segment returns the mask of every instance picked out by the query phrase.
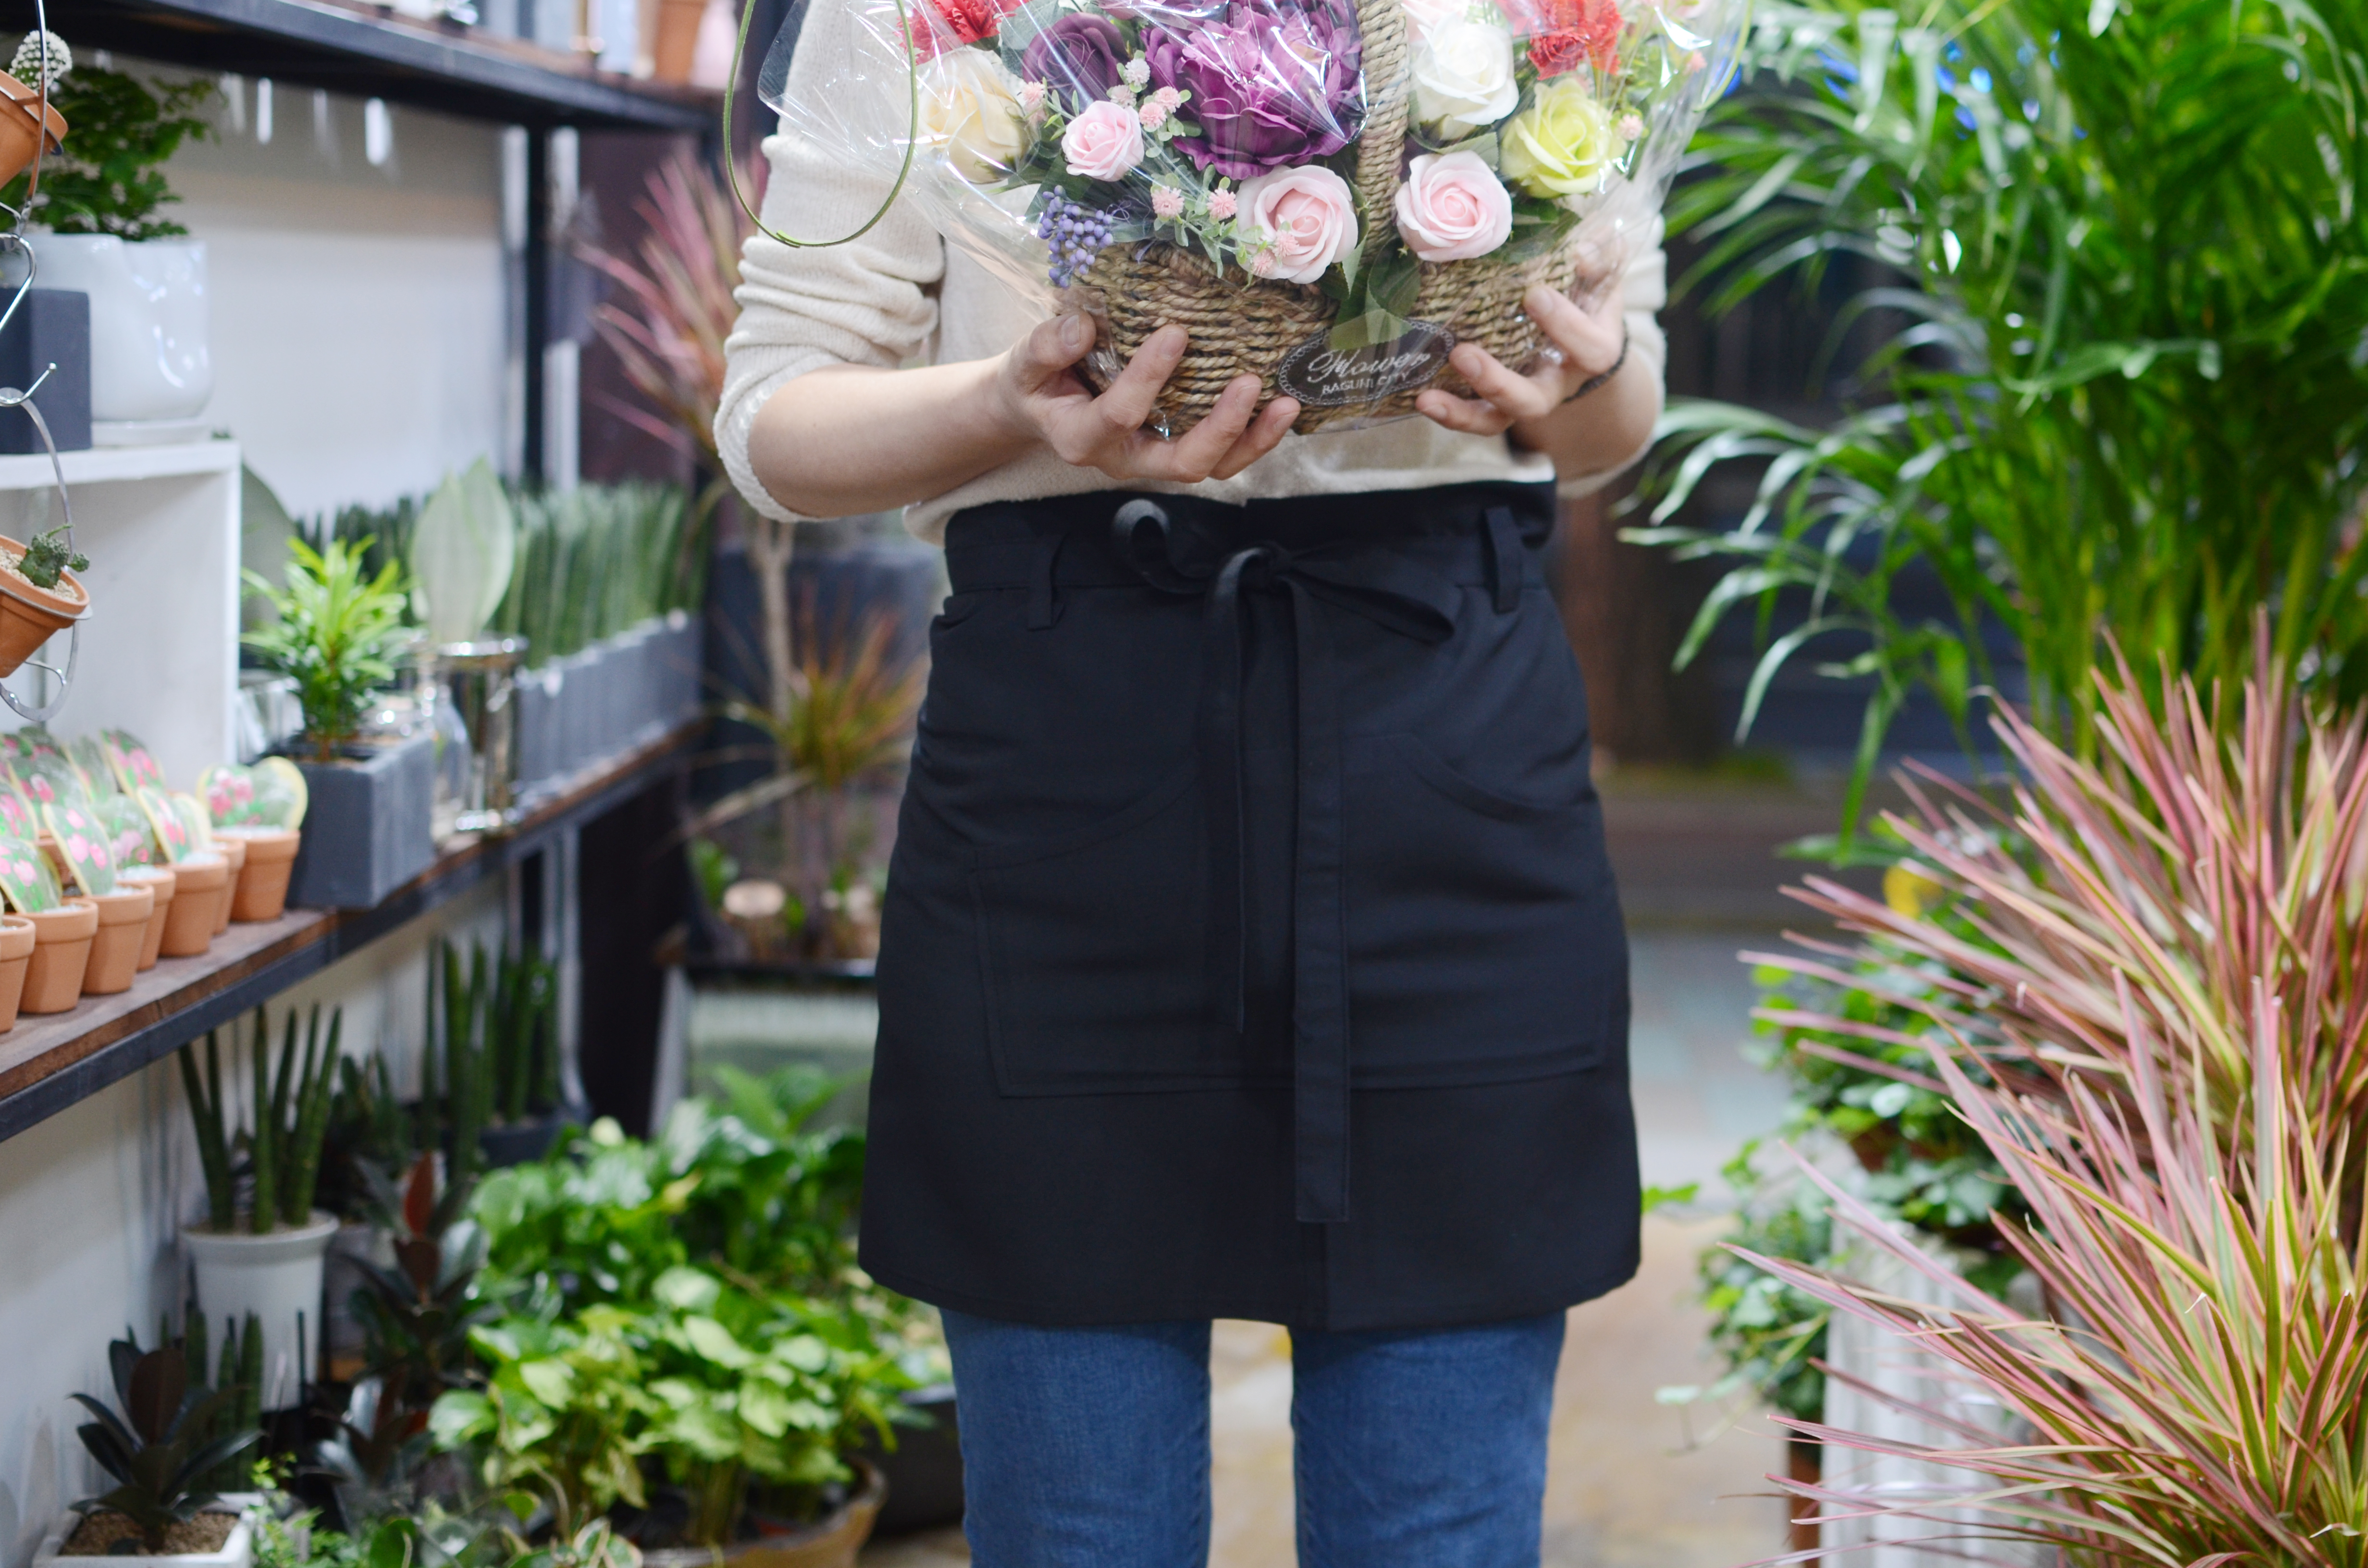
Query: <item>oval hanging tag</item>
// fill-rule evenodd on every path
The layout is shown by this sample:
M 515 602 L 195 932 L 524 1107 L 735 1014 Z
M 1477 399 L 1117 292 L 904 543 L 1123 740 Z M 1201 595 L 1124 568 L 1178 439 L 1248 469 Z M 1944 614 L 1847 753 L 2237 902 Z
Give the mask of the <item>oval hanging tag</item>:
M 1291 351 L 1275 373 L 1278 389 L 1307 406 L 1334 407 L 1378 403 L 1404 390 L 1427 384 L 1439 374 L 1457 339 L 1449 327 L 1433 322 L 1409 321 L 1405 333 L 1391 341 L 1341 351 L 1330 347 L 1330 330 L 1321 331 Z

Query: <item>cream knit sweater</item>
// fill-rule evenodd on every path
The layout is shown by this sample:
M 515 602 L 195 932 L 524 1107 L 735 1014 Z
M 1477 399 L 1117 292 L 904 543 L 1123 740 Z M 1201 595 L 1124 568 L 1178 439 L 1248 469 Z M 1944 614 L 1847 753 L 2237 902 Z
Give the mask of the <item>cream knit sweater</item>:
M 824 366 L 957 362 L 1000 354 L 1047 313 L 937 233 L 907 199 L 860 240 L 831 248 L 791 248 L 758 233 L 745 245 L 736 328 L 726 341 L 727 372 L 715 430 L 723 460 L 740 494 L 764 516 L 784 520 L 798 517 L 765 491 L 749 465 L 749 431 L 759 407 L 787 381 Z M 1512 450 L 1506 439 L 1453 433 L 1417 415 L 1360 429 L 1292 437 L 1235 478 L 1192 486 L 1193 493 L 1227 502 L 1294 494 L 1361 493 L 1495 480 L 1543 481 L 1557 477 L 1547 458 Z M 786 132 L 763 143 L 771 169 L 762 210 L 766 226 L 800 237 L 845 234 L 877 210 L 887 185 Z M 1040 450 L 906 509 L 905 523 L 919 538 L 941 543 L 946 519 L 964 508 L 993 501 L 1031 499 L 1110 488 L 1112 479 Z M 1666 268 L 1656 220 L 1632 250 L 1622 280 L 1632 358 L 1659 377 L 1667 350 L 1654 314 L 1666 300 Z M 825 90 L 812 78 L 842 54 L 849 21 L 846 0 L 818 0 L 805 24 L 791 73 L 790 95 Z M 1583 494 L 1607 483 L 1642 451 L 1614 469 L 1565 481 L 1565 494 Z

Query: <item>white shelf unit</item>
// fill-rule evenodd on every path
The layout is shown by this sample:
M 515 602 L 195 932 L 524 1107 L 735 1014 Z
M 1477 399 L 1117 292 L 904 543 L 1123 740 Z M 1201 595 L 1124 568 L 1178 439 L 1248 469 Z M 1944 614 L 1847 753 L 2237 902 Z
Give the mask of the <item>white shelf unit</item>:
M 60 454 L 73 507 L 76 548 L 93 562 L 82 576 L 93 600 L 81 637 L 73 688 L 50 725 L 62 737 L 118 726 L 137 734 L 155 755 L 172 788 L 190 789 L 202 768 L 233 759 L 240 598 L 241 457 L 233 440 L 211 440 L 157 447 L 94 449 Z M 61 522 L 47 454 L 0 456 L 0 534 L 21 541 Z M 33 699 L 45 695 L 47 677 L 28 669 L 8 678 L 9 687 Z M 61 633 L 37 659 L 63 667 L 68 639 Z M 0 709 L 0 729 L 22 727 L 15 713 Z

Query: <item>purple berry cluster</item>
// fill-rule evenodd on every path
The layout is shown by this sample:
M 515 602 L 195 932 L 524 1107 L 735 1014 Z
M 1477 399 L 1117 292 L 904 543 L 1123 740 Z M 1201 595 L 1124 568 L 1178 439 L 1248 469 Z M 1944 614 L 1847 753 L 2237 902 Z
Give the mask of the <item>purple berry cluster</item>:
M 1057 287 L 1068 287 L 1110 241 L 1113 222 L 1110 214 L 1069 199 L 1055 190 L 1047 190 L 1035 233 L 1049 244 L 1051 254 L 1050 280 Z

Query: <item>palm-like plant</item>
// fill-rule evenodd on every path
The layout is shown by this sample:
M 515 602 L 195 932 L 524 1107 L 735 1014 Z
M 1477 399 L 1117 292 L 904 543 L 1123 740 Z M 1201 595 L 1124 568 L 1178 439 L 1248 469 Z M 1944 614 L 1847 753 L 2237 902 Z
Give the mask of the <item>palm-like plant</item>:
M 405 605 L 399 567 L 391 561 L 370 576 L 364 564 L 373 540 L 331 538 L 318 551 L 302 540 L 290 540 L 283 585 L 276 585 L 252 571 L 245 574 L 249 592 L 267 600 L 275 613 L 272 622 L 241 639 L 270 669 L 294 678 L 305 722 L 305 736 L 317 761 L 334 762 L 358 734 L 373 692 L 393 678 L 393 655 L 407 635 L 401 619 Z
M 2126 674 L 2097 687 L 2099 761 L 2082 761 L 2011 715 L 2000 724 L 2026 779 L 2009 815 L 1986 815 L 1971 796 L 1892 824 L 1912 847 L 1909 865 L 1982 940 L 1821 882 L 1807 898 L 1862 935 L 1861 949 L 1907 956 L 1953 977 L 1907 1000 L 1958 1039 L 1937 1049 L 1932 1074 L 2030 1205 L 2031 1222 L 1996 1221 L 2057 1310 L 2035 1322 L 1939 1267 L 1863 1206 L 1827 1183 L 1841 1223 L 1943 1287 L 1945 1306 L 1923 1307 L 1782 1259 L 1752 1259 L 1802 1290 L 1902 1335 L 2028 1424 L 2029 1440 L 2002 1442 L 1940 1403 L 1908 1408 L 1964 1445 L 1933 1449 L 1797 1421 L 1795 1429 L 1836 1446 L 1941 1464 L 1985 1478 L 1956 1494 L 1901 1500 L 1843 1484 L 1793 1486 L 1837 1514 L 1918 1519 L 1962 1539 L 1968 1508 L 1986 1518 L 1975 1533 L 2053 1543 L 2082 1563 L 2190 1565 L 2255 1562 L 2349 1568 L 2368 1561 L 2368 1403 L 2362 1159 L 2352 1136 L 2368 1105 L 2368 722 L 2316 717 L 2283 681 L 2264 628 L 2254 656 L 2262 676 L 2227 713 L 2200 699 L 2192 682 L 2164 682 L 2157 715 Z M 1826 1017 L 1801 1020 L 1842 1034 L 1884 1032 Z
M 1764 463 L 1756 502 L 1732 528 L 1646 529 L 1636 537 L 1736 562 L 1705 604 L 1685 657 L 1729 609 L 1792 594 L 1806 602 L 1806 621 L 1768 645 L 1746 699 L 1746 726 L 1776 668 L 1797 655 L 1856 644 L 1828 673 L 1871 678 L 1850 820 L 1892 716 L 1920 684 L 1964 726 L 1970 693 L 1990 676 L 1978 629 L 2003 626 L 2025 651 L 2039 723 L 2083 751 L 2101 631 L 2112 631 L 2142 668 L 2161 657 L 2211 683 L 2252 670 L 2251 608 L 2273 607 L 2272 656 L 2314 688 L 2352 698 L 2368 692 L 2368 618 L 2358 454 L 2368 415 L 2368 10 L 2283 0 L 1932 0 L 1903 13 L 1842 0 L 1806 6 L 1766 0 L 1744 65 L 1757 87 L 1724 104 L 1696 145 L 1707 174 L 1679 187 L 1670 222 L 1709 243 L 1698 278 L 1718 278 L 1721 307 L 1788 275 L 1813 284 L 1837 255 L 1866 256 L 1890 272 L 1845 312 L 1892 324 L 1858 403 L 1829 430 L 1721 404 L 1679 405 L 1666 423 L 1677 461 L 1654 517 L 1666 523 L 1719 463 Z M 1893 608 L 1893 585 L 1918 567 L 1938 574 L 1954 618 L 1910 622 Z

